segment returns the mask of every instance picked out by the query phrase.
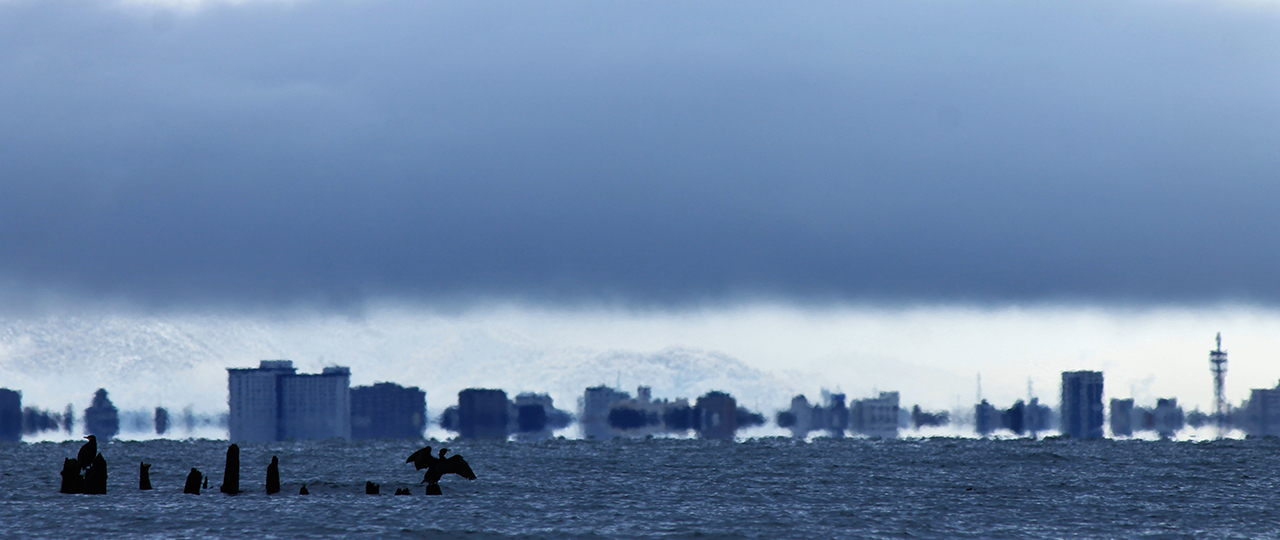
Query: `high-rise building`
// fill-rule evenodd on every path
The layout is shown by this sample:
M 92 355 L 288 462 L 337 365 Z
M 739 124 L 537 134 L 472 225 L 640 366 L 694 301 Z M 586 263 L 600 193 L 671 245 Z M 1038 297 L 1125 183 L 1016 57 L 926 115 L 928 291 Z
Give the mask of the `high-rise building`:
M 898 392 L 885 392 L 881 391 L 878 397 L 859 400 L 855 402 L 851 412 L 851 425 L 854 430 L 865 435 L 873 437 L 894 438 L 898 436 L 900 409 L 899 404 L 900 400 Z
M 1259 436 L 1280 436 L 1280 383 L 1273 389 L 1253 389 L 1245 411 L 1245 429 L 1250 435 Z
M 0 441 L 17 442 L 22 439 L 23 416 L 21 402 L 21 392 L 0 387 Z
M 1025 420 L 1025 426 L 1034 439 L 1037 432 L 1049 430 L 1054 421 L 1052 408 L 1039 403 L 1038 398 L 1033 397 L 1026 405 Z
M 464 439 L 479 438 L 494 438 L 505 439 L 509 434 L 510 404 L 504 391 L 495 389 L 483 389 L 469 388 L 458 393 L 458 428 L 459 436 Z
M 160 407 L 156 407 L 154 413 L 154 422 L 153 422 L 155 433 L 158 435 L 163 435 L 168 431 L 169 425 L 169 417 L 167 409 Z
M 1094 371 L 1076 371 L 1062 373 L 1061 427 L 1062 433 L 1075 438 L 1103 438 L 1104 410 L 1102 399 L 1103 395 L 1103 373 Z
M 1171 438 L 1185 426 L 1185 416 L 1182 408 L 1178 406 L 1176 398 L 1162 398 L 1157 400 L 1157 406 L 1152 410 L 1153 420 L 1153 428 L 1161 438 Z
M 1134 400 L 1131 398 L 1127 399 L 1110 399 L 1110 428 L 1113 437 L 1125 437 L 1132 436 L 1134 431 L 1133 420 Z
M 283 440 L 283 434 L 280 418 L 281 377 L 296 375 L 296 371 L 290 360 L 261 360 L 259 368 L 228 368 L 229 386 L 229 414 L 228 421 L 229 437 L 232 442 L 259 442 Z
M 416 387 L 403 387 L 393 383 L 384 382 L 368 386 L 351 388 L 351 422 L 352 438 L 357 439 L 394 438 L 421 438 L 426 424 L 426 393 Z
M 831 393 L 823 391 L 823 394 L 827 405 L 825 417 L 825 427 L 831 437 L 840 438 L 845 436 L 845 431 L 848 426 L 850 413 L 846 405 L 846 395 L 842 393 Z
M 974 406 L 974 424 L 976 433 L 980 436 L 986 437 L 996 430 L 1000 425 L 999 410 L 988 402 L 985 398 Z
M 572 417 L 570 413 L 555 408 L 553 399 L 550 395 L 525 392 L 517 395 L 513 403 L 514 417 L 514 433 L 523 440 L 537 440 L 551 437 L 554 431 L 568 426 L 572 421 Z
M 263 360 L 258 369 L 246 368 L 229 368 L 229 435 L 232 442 L 247 441 L 251 442 L 274 441 L 289 439 L 350 438 L 351 432 L 350 371 L 344 367 L 325 368 L 321 374 L 297 374 L 290 360 Z
M 733 439 L 738 426 L 738 420 L 736 400 L 728 394 L 723 392 L 712 391 L 698 398 L 695 407 L 698 412 L 699 426 L 699 432 L 702 437 L 712 439 Z
M 96 391 L 90 407 L 84 411 L 85 432 L 103 440 L 111 440 L 119 431 L 119 417 L 117 409 L 108 398 L 108 392 L 101 388 Z
M 320 374 L 296 374 L 281 378 L 280 414 L 283 439 L 306 439 L 351 438 L 350 370 L 345 367 L 325 367 Z
M 628 393 L 601 385 L 587 388 L 584 392 L 581 421 L 584 437 L 588 439 L 610 439 L 614 434 L 608 423 L 608 417 L 614 405 L 624 400 L 631 399 Z

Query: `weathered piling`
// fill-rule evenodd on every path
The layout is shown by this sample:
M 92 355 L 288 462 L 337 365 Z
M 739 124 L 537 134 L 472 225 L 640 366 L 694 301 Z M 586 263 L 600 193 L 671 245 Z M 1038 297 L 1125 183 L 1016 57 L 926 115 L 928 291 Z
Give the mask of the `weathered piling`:
M 240 493 L 239 486 L 239 448 L 237 444 L 232 444 L 227 448 L 226 461 L 226 467 L 224 471 L 224 480 L 219 490 L 223 493 L 233 495 Z
M 266 494 L 274 494 L 280 492 L 279 462 L 278 457 L 273 456 L 271 462 L 267 467 L 266 482 Z

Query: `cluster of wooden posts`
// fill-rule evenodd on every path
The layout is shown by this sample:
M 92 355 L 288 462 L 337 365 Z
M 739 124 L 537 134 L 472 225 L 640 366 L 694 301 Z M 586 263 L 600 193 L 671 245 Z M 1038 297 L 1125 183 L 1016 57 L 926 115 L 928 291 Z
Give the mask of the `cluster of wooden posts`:
M 107 464 L 102 454 L 96 451 L 96 438 L 85 444 L 77 458 L 65 458 L 60 492 L 70 494 L 106 494 L 107 484 Z M 241 493 L 239 484 L 240 452 L 238 445 L 232 443 L 227 450 L 223 482 L 219 489 L 223 493 L 233 495 Z M 193 466 L 184 484 L 184 493 L 199 495 L 202 489 L 208 489 L 208 477 Z M 273 456 L 266 470 L 265 490 L 267 494 L 276 494 L 281 490 L 278 456 Z M 149 474 L 150 463 L 141 462 L 139 469 L 139 490 L 152 490 Z M 376 495 L 380 493 L 380 484 L 366 481 L 366 494 Z M 409 488 L 398 488 L 394 495 L 411 495 Z M 304 483 L 299 490 L 300 495 L 309 495 L 308 487 Z M 93 455 L 93 459 L 85 459 L 89 464 L 81 466 L 84 455 Z M 428 495 L 432 491 L 429 486 Z

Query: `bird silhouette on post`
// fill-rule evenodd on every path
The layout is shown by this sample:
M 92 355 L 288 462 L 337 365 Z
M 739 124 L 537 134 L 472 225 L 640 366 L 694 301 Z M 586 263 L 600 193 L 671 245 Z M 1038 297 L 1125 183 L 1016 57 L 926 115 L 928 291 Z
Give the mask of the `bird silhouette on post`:
M 139 487 L 140 490 L 151 490 L 152 486 L 149 477 L 149 469 L 151 464 L 140 462 Z
M 441 449 L 439 455 L 429 467 L 424 475 L 423 482 L 433 485 L 437 484 L 442 477 L 447 474 L 456 474 L 469 480 L 475 480 L 476 476 L 467 463 L 460 454 L 445 458 L 445 454 L 450 450 L 446 449 Z
M 82 437 L 88 440 L 81 448 L 78 453 L 76 459 L 82 469 L 87 469 L 92 463 L 98 453 L 97 446 L 97 440 L 95 435 L 89 435 Z
M 444 458 L 449 449 L 440 449 L 438 456 L 431 456 L 432 447 L 426 446 L 410 455 L 405 463 L 414 463 L 418 470 L 427 469 L 422 482 L 427 483 L 426 494 L 431 495 L 440 495 L 441 491 L 438 485 L 439 480 L 446 474 L 456 474 L 470 480 L 474 480 L 476 476 L 466 461 L 460 455 Z

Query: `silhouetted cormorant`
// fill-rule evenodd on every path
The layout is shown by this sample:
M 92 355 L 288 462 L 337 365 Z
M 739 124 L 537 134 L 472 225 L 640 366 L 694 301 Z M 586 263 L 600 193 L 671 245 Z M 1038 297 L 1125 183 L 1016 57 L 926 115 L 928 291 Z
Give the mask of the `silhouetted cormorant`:
M 446 459 L 442 456 L 449 450 L 441 449 L 439 456 L 430 466 L 424 476 L 423 482 L 434 485 L 446 474 L 456 474 L 470 480 L 475 480 L 476 476 L 465 460 L 459 455 L 455 455 Z
M 76 458 L 81 468 L 86 469 L 90 466 L 98 453 L 96 435 L 88 435 L 83 438 L 88 440 L 81 448 L 78 453 Z
M 151 464 L 140 462 L 139 485 L 139 490 L 151 490 L 152 486 L 149 477 L 149 469 Z
M 431 455 L 432 448 L 429 445 L 414 452 L 406 459 L 406 463 L 414 463 L 417 471 L 428 468 L 438 459 Z

